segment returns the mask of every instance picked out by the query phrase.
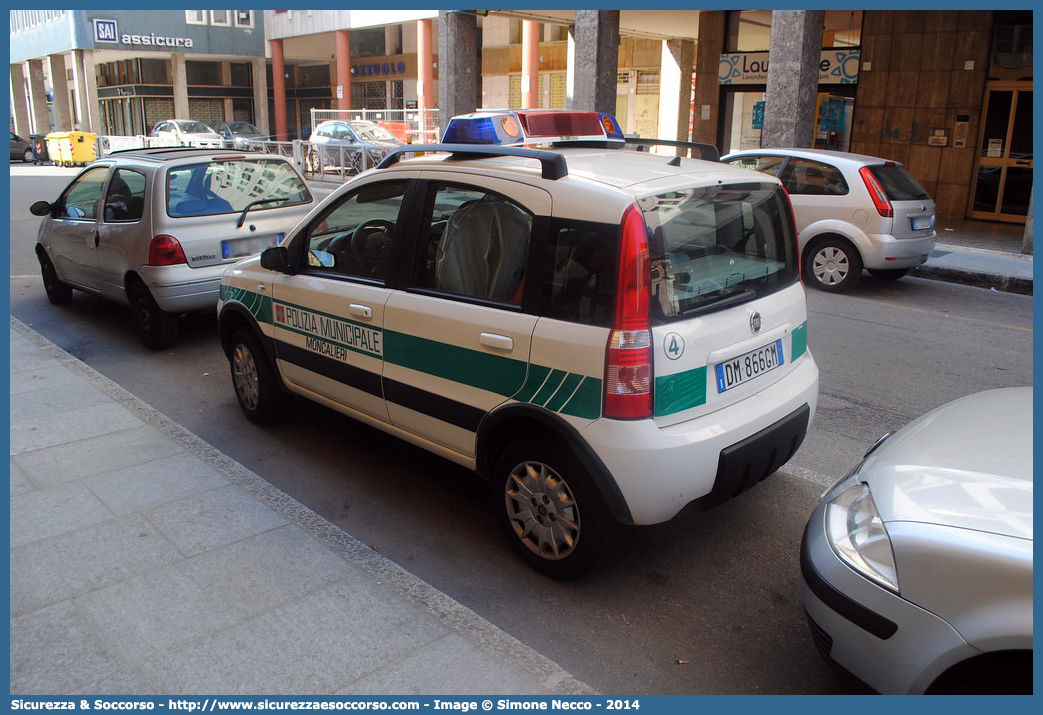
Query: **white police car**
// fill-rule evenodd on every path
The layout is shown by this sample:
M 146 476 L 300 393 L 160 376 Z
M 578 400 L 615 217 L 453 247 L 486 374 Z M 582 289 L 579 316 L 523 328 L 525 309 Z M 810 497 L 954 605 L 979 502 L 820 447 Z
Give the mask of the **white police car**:
M 799 447 L 815 410 L 819 372 L 807 345 L 807 311 L 790 205 L 776 178 L 712 162 L 622 150 L 624 139 L 614 118 L 596 113 L 541 110 L 476 113 L 452 119 L 440 145 L 406 147 L 336 190 L 280 246 L 229 268 L 222 282 L 219 329 L 238 401 L 249 419 L 262 423 L 283 415 L 289 393 L 305 396 L 475 470 L 491 482 L 502 524 L 521 557 L 547 575 L 564 578 L 581 574 L 609 549 L 620 523 L 651 524 L 669 520 L 691 501 L 713 506 L 751 487 L 783 465 Z

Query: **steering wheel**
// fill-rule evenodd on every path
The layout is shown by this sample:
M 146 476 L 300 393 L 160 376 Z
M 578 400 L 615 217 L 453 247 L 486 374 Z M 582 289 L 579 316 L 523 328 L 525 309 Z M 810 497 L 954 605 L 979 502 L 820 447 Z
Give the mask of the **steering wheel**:
M 386 233 L 390 234 L 394 229 L 396 223 L 384 219 L 375 218 L 371 219 L 366 219 L 355 228 L 351 235 L 351 245 L 353 251 L 361 251 L 364 246 L 366 237 L 371 230 L 382 230 Z

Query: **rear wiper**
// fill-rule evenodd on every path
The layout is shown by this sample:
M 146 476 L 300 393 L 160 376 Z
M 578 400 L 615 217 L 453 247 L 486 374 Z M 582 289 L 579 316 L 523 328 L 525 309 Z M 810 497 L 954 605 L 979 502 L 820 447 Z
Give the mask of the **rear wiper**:
M 756 296 L 756 290 L 747 288 L 723 295 L 716 299 L 710 299 L 710 296 L 704 296 L 710 300 L 699 305 L 678 311 L 678 315 L 684 316 L 719 308 L 743 302 Z
M 288 200 L 285 198 L 268 198 L 266 199 L 260 199 L 250 202 L 243 210 L 237 223 L 237 228 L 241 228 L 245 221 L 246 216 L 250 208 L 259 205 L 278 202 L 284 202 Z

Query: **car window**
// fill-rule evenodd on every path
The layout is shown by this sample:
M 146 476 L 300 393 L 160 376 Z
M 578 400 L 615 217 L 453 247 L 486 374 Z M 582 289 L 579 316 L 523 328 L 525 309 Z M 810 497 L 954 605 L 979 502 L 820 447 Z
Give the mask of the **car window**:
M 676 191 L 645 197 L 638 201 L 650 233 L 649 244 L 653 299 L 653 317 L 664 322 L 768 294 L 797 280 L 796 242 L 789 203 L 781 189 L 771 184 L 739 184 Z
M 396 142 L 397 140 L 392 134 L 382 127 L 378 125 L 369 123 L 356 123 L 351 126 L 361 139 L 367 141 L 383 141 Z
M 869 170 L 882 186 L 891 201 L 922 200 L 929 198 L 929 194 L 904 167 L 896 164 L 870 165 Z
M 209 133 L 212 129 L 201 122 L 193 121 L 180 121 L 176 123 L 180 128 L 181 131 L 187 133 Z
M 732 166 L 759 171 L 773 176 L 777 176 L 781 167 L 785 161 L 786 157 L 770 155 L 749 155 L 735 158 L 727 162 Z
M 461 296 L 520 304 L 533 222 L 533 214 L 502 195 L 477 188 L 432 182 L 429 188 L 421 231 L 415 286 Z
M 382 281 L 386 278 L 388 261 L 396 224 L 407 184 L 404 180 L 368 184 L 348 194 L 328 207 L 306 230 L 307 264 L 309 268 L 354 277 Z
M 143 214 L 146 180 L 145 174 L 137 171 L 128 169 L 117 169 L 110 180 L 105 200 L 104 218 L 105 222 L 130 222 L 139 221 Z
M 167 210 L 169 215 L 175 217 L 206 215 L 242 211 L 257 200 L 272 200 L 251 207 L 251 212 L 270 210 L 311 201 L 311 194 L 301 178 L 287 161 L 271 159 L 236 159 L 179 166 L 171 169 L 167 176 Z
M 542 314 L 553 318 L 581 324 L 609 327 L 613 324 L 615 303 L 619 229 L 617 224 L 602 224 L 585 221 L 555 219 L 541 268 L 542 286 Z
M 787 191 L 792 195 L 844 195 L 848 193 L 848 186 L 841 173 L 837 168 L 825 163 L 808 159 L 798 158 L 791 158 L 780 177 Z
M 85 219 L 94 220 L 97 216 L 103 184 L 109 172 L 108 165 L 87 170 L 74 180 L 59 199 L 59 209 L 57 215 L 60 218 Z

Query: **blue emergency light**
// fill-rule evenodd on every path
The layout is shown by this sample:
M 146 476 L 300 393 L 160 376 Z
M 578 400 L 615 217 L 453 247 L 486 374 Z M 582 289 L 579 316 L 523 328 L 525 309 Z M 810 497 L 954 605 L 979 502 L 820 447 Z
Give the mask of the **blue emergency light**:
M 619 124 L 613 116 L 596 112 L 552 110 L 507 110 L 503 111 L 487 111 L 452 117 L 442 138 L 444 144 L 476 144 L 508 146 L 572 142 L 622 142 L 624 138 Z

